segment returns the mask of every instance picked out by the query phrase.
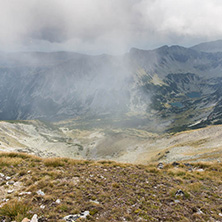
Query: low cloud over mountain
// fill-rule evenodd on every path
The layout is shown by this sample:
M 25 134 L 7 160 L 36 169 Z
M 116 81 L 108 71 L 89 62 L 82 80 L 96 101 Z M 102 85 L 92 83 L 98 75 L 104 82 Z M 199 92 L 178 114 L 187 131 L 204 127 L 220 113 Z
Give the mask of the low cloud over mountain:
M 1 15 L 0 28 L 0 40 L 1 50 L 8 51 L 59 51 L 75 51 L 94 54 L 105 53 L 121 53 L 126 51 L 133 46 L 141 48 L 153 48 L 165 44 L 178 44 L 187 46 L 202 41 L 222 38 L 222 29 L 220 23 L 222 15 L 221 11 L 222 5 L 221 1 L 217 0 L 207 1 L 209 0 L 183 0 L 179 1 L 171 0 L 124 0 L 120 1 L 116 0 L 111 1 L 105 0 L 84 0 L 80 1 L 76 0 L 47 0 L 43 1 L 31 0 L 21 0 L 19 1 L 0 1 L 0 8 Z

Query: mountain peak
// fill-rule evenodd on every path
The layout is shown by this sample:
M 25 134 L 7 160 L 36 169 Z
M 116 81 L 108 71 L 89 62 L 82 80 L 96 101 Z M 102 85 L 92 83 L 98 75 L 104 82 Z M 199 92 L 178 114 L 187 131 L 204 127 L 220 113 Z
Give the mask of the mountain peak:
M 201 43 L 196 45 L 190 48 L 197 51 L 208 52 L 214 53 L 217 52 L 222 52 L 222 40 L 215 40 L 217 41 L 205 42 Z

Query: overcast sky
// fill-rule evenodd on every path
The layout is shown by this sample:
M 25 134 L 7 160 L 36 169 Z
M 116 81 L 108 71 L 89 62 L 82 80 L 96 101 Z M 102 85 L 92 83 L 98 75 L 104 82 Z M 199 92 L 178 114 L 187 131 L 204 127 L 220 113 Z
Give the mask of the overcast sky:
M 0 0 L 0 50 L 9 51 L 62 51 L 74 51 L 92 54 L 108 53 L 115 54 L 126 52 L 132 47 L 136 47 L 146 49 L 151 49 L 166 44 L 170 45 L 177 44 L 185 46 L 189 46 L 204 41 L 208 41 L 222 39 L 222 0 Z

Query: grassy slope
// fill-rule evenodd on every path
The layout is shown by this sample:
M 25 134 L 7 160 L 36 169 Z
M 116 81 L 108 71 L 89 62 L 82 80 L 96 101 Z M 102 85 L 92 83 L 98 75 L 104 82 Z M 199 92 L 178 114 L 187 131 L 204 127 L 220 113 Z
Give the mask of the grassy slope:
M 12 207 L 14 201 L 20 199 L 19 203 L 25 206 L 31 206 L 30 218 L 36 212 L 38 216 L 49 219 L 46 221 L 63 221 L 62 219 L 65 215 L 80 213 L 81 211 L 90 210 L 90 216 L 86 219 L 82 219 L 78 221 L 180 221 L 220 221 L 222 218 L 219 214 L 222 210 L 222 201 L 221 197 L 222 187 L 222 164 L 216 164 L 196 163 L 192 165 L 193 170 L 189 171 L 190 168 L 181 163 L 179 167 L 174 167 L 166 164 L 162 170 L 157 169 L 155 165 L 138 165 L 124 164 L 108 161 L 92 162 L 94 161 L 80 161 L 62 158 L 47 159 L 43 159 L 25 154 L 13 153 L 0 153 L 0 172 L 6 176 L 10 176 L 14 182 L 18 182 L 19 186 L 11 185 L 7 185 L 5 178 L 1 179 L 0 205 L 4 197 L 10 199 L 3 207 L 0 211 L 2 215 L 7 214 L 5 210 L 5 206 Z M 175 193 L 179 188 L 185 192 L 184 197 L 176 197 Z M 21 191 L 30 191 L 31 195 L 26 195 L 18 196 Z M 45 196 L 41 196 L 36 193 L 40 188 L 45 194 Z M 7 194 L 7 190 L 16 190 L 11 194 Z M 19 215 L 16 218 L 18 222 L 23 216 Z M 60 204 L 54 203 L 58 199 L 62 200 Z M 196 171 L 200 168 L 205 170 L 201 172 Z M 46 207 L 43 209 L 39 208 L 42 204 Z M 100 203 L 91 202 L 94 200 Z M 174 201 L 179 199 L 179 203 Z

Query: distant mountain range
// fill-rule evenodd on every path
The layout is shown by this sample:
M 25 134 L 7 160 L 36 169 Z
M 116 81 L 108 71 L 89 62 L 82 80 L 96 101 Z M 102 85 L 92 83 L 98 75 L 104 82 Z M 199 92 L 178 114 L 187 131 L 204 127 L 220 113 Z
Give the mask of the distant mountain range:
M 110 120 L 109 124 L 116 125 L 117 127 L 126 125 L 145 129 L 158 130 L 178 131 L 189 128 L 198 128 L 206 125 L 222 123 L 222 40 L 204 43 L 188 48 L 177 46 L 166 46 L 153 50 L 144 50 L 133 48 L 126 54 L 119 56 L 103 55 L 93 56 L 67 52 L 43 53 L 39 52 L 19 53 L 0 53 L 0 120 L 29 119 L 41 119 L 53 121 L 75 118 L 80 118 L 84 121 L 95 118 Z
M 201 43 L 190 48 L 198 51 L 209 52 L 222 52 L 222 40 L 218 40 L 216 41 Z

